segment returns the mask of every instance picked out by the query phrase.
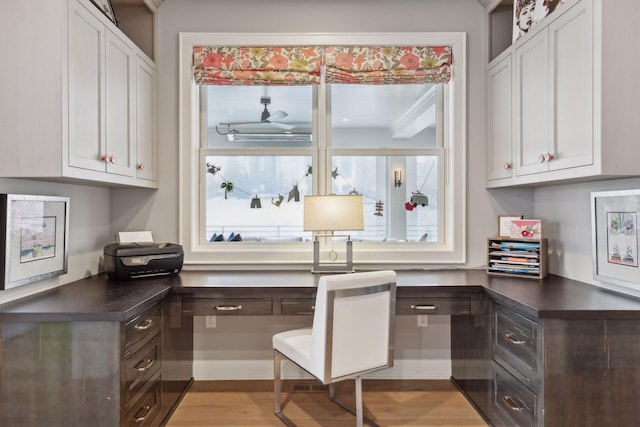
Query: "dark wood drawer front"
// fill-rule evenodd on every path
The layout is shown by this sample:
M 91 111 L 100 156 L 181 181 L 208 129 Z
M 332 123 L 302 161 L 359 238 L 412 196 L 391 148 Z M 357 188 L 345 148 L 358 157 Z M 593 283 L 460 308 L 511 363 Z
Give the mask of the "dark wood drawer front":
M 533 427 L 537 424 L 535 416 L 537 409 L 537 395 L 530 390 L 511 375 L 497 363 L 493 362 L 492 366 L 493 372 L 494 385 L 493 404 L 497 407 L 499 412 L 506 416 L 510 421 L 507 425 L 511 426 L 528 427 Z
M 125 326 L 125 339 L 124 350 L 125 358 L 128 357 L 150 339 L 161 331 L 161 312 L 160 305 L 157 305 L 141 315 L 127 322 Z
M 427 297 L 423 298 L 397 298 L 396 303 L 396 314 L 401 315 L 431 314 L 434 315 L 461 315 L 470 314 L 470 300 L 467 298 L 432 298 Z
M 272 305 L 272 300 L 269 298 L 250 298 L 246 299 L 238 298 L 200 298 L 198 299 L 185 299 L 183 302 L 183 313 L 186 315 L 272 315 L 273 310 Z
M 315 298 L 283 298 L 281 301 L 281 313 L 284 315 L 310 315 L 314 313 L 315 305 Z
M 159 370 L 161 366 L 161 336 L 158 334 L 147 344 L 135 353 L 124 362 L 125 369 L 126 401 L 133 399 L 142 390 L 149 379 L 155 375 Z
M 158 414 L 160 410 L 161 377 L 158 374 L 151 382 L 151 386 L 145 390 L 140 399 L 130 406 L 125 415 L 125 417 L 121 425 L 128 427 L 145 427 L 152 426 L 155 418 Z
M 512 311 L 501 306 L 496 306 L 494 321 L 495 333 L 494 353 L 516 369 L 534 384 L 537 384 L 537 346 L 538 324 Z

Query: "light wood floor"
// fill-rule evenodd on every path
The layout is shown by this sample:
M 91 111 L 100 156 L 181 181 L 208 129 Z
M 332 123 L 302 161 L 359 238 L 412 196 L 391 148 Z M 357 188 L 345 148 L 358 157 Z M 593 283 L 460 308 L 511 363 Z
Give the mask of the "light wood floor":
M 486 427 L 487 425 L 450 381 L 443 380 L 431 381 L 406 381 L 371 380 L 363 382 L 363 399 L 365 407 L 365 414 L 381 426 L 395 426 Z M 167 427 L 243 426 L 260 427 L 274 426 L 279 427 L 285 426 L 273 413 L 273 381 L 197 381 L 190 389 L 170 419 Z M 328 399 L 328 393 L 320 383 L 309 381 L 285 382 L 283 395 L 284 413 L 300 427 L 322 426 L 327 427 L 355 426 L 355 417 Z M 353 381 L 344 381 L 336 387 L 338 397 L 351 404 L 353 400 Z

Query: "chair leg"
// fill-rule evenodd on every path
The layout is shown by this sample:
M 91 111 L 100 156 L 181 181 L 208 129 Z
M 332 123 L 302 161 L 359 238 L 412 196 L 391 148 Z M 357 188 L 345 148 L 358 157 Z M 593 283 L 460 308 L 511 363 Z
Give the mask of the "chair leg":
M 356 403 L 355 401 L 356 409 L 356 413 L 357 427 L 363 427 L 363 413 L 362 390 L 362 379 L 359 374 L 355 379 L 355 393 Z
M 364 409 L 362 391 L 362 380 L 361 376 L 355 377 L 355 408 L 350 406 L 336 395 L 334 383 L 329 383 L 329 399 L 352 414 L 356 416 L 357 427 L 362 427 L 363 425 L 367 425 L 371 427 L 380 427 L 378 424 L 369 418 L 364 416 Z
M 281 397 L 281 365 L 282 357 L 279 352 L 274 350 L 274 410 L 275 414 L 279 414 L 282 410 Z

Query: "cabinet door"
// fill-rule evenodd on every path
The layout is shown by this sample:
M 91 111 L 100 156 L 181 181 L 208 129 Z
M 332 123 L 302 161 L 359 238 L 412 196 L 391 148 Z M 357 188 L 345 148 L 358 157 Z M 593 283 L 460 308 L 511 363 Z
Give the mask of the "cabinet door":
M 553 141 L 555 158 L 549 162 L 549 170 L 561 169 L 592 164 L 593 160 L 593 51 L 591 15 L 587 2 L 580 2 L 549 26 L 551 57 L 551 67 L 554 95 L 554 134 Z
M 524 175 L 548 171 L 548 162 L 543 158 L 549 152 L 551 106 L 550 101 L 549 58 L 548 35 L 547 31 L 542 31 L 534 36 L 515 51 L 516 71 L 516 110 L 515 114 L 516 134 L 516 175 Z
M 156 78 L 157 74 L 154 66 L 148 63 L 145 59 L 138 55 L 137 59 L 136 80 L 136 134 L 137 150 L 136 159 L 137 178 L 155 181 L 158 179 L 157 126 L 157 103 Z
M 487 106 L 486 110 L 488 115 L 487 126 L 487 180 L 494 180 L 512 177 L 512 149 L 513 137 L 512 128 L 513 118 L 512 113 L 513 109 L 512 94 L 512 56 L 508 55 L 488 70 L 487 91 Z
M 115 174 L 134 177 L 134 162 L 135 148 L 133 134 L 135 119 L 134 113 L 133 82 L 133 51 L 128 45 L 110 31 L 107 31 L 106 44 L 106 82 L 105 86 L 106 114 L 105 128 L 106 132 L 106 156 L 107 172 Z
M 104 87 L 105 78 L 102 57 L 105 47 L 105 28 L 103 24 L 80 4 L 76 1 L 70 14 L 69 45 L 69 133 L 68 166 L 105 172 L 105 162 L 101 160 L 101 156 L 104 151 L 104 137 L 105 131 L 103 127 L 105 112 Z

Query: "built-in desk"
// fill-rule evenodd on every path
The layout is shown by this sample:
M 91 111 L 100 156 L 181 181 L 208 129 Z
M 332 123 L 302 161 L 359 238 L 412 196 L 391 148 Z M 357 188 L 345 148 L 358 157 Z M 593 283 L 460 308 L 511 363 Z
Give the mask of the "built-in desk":
M 451 314 L 452 378 L 481 413 L 494 425 L 559 426 L 635 426 L 635 392 L 640 386 L 640 300 L 553 275 L 541 280 L 487 276 L 483 270 L 398 271 L 397 314 Z M 249 306 L 269 315 L 310 314 L 319 276 L 303 271 L 184 271 L 176 277 L 127 282 L 112 282 L 104 275 L 84 279 L 41 294 L 0 305 L 0 427 L 40 425 L 31 421 L 42 413 L 56 414 L 47 425 L 75 425 L 74 402 L 82 407 L 87 393 L 81 388 L 94 384 L 96 379 L 113 377 L 118 363 L 111 358 L 122 357 L 120 351 L 99 351 L 125 343 L 127 323 L 162 303 L 162 386 L 170 391 L 171 384 L 188 385 L 192 355 L 192 317 L 221 306 L 215 315 L 251 314 L 242 310 Z M 114 426 L 119 425 L 117 388 L 111 381 L 108 389 L 93 388 L 95 407 L 81 409 L 93 412 L 94 426 Z M 74 384 L 80 385 L 79 394 L 66 392 Z M 94 349 L 88 358 L 82 348 Z M 104 333 L 116 342 L 103 341 Z

